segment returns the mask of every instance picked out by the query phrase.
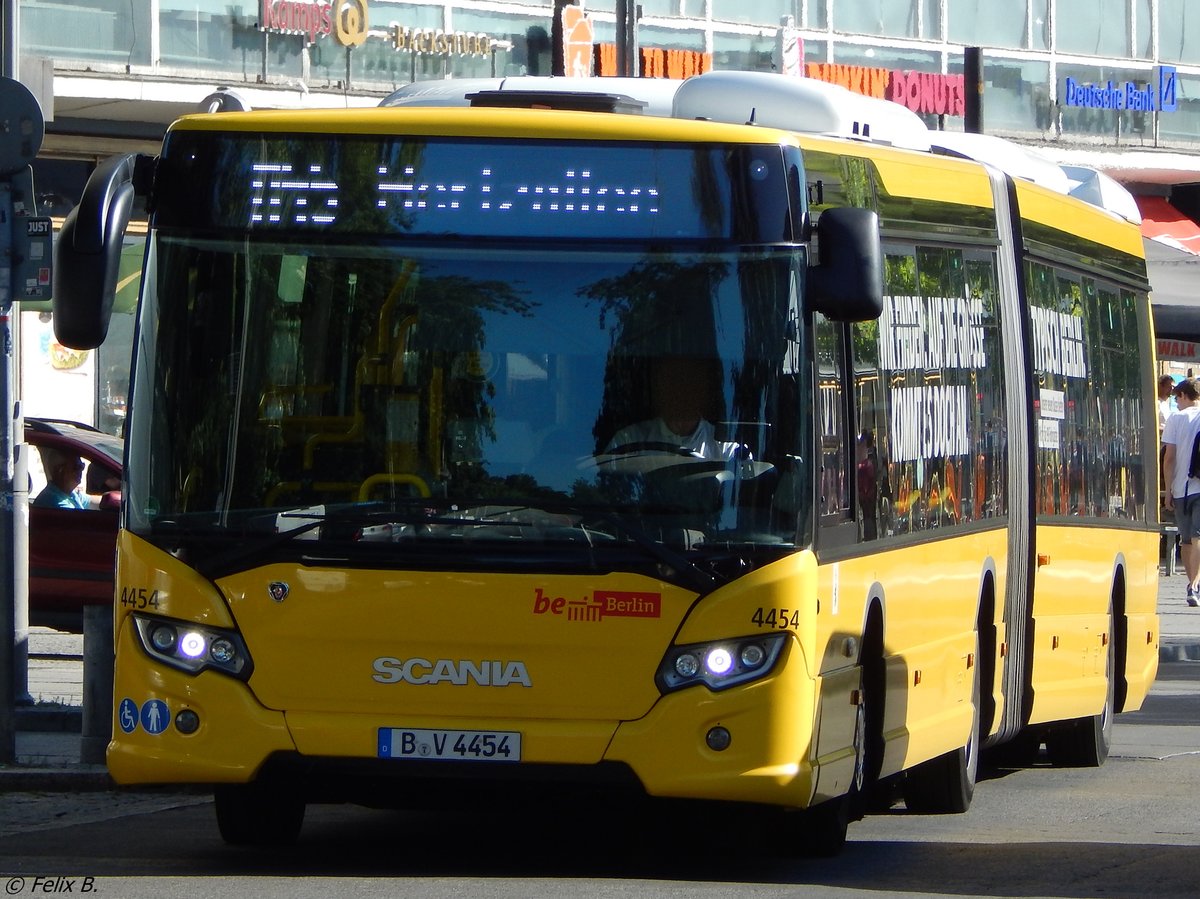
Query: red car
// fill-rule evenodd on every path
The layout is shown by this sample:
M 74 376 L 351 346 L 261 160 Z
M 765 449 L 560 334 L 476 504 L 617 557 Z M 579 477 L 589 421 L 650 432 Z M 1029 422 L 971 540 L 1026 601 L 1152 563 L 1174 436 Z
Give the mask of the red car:
M 114 594 L 114 562 L 122 472 L 123 440 L 79 423 L 44 419 L 26 418 L 23 438 L 31 449 L 27 454 L 30 481 L 29 506 L 29 621 L 31 626 L 41 626 L 82 633 L 84 604 L 112 605 Z M 80 488 L 92 499 L 87 510 L 38 506 L 34 501 L 46 487 L 47 479 L 44 463 L 49 450 L 57 450 L 70 457 L 78 456 L 84 464 Z

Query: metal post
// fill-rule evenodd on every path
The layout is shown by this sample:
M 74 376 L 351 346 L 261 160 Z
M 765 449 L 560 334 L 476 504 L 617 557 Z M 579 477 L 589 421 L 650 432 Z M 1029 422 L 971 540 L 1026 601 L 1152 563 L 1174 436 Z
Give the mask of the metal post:
M 85 605 L 83 610 L 84 648 L 83 691 L 80 760 L 83 764 L 104 764 L 107 746 L 112 736 L 114 653 L 112 610 L 104 605 Z
M 30 232 L 46 235 L 40 260 L 49 258 L 49 219 L 38 222 L 40 228 L 28 229 L 36 214 L 31 166 L 44 136 L 44 120 L 35 97 L 22 85 L 8 75 L 0 76 L 0 762 L 10 763 L 16 760 L 16 702 L 28 703 L 28 558 L 27 537 L 28 515 L 28 485 L 23 443 L 23 417 L 17 390 L 17 286 L 22 286 L 21 296 L 30 295 L 27 264 L 33 253 L 27 246 Z M 6 22 L 4 69 L 7 73 L 17 70 L 9 34 L 16 31 L 15 15 Z M 5 6 L 6 15 L 16 11 Z
M 964 74 L 965 106 L 964 131 L 968 133 L 983 133 L 984 128 L 983 113 L 983 101 L 984 81 L 982 51 L 980 47 L 966 47 L 964 51 Z
M 615 37 L 617 70 L 616 75 L 626 77 L 631 74 L 628 67 L 629 58 L 627 44 L 628 32 L 627 21 L 631 14 L 632 0 L 616 0 L 616 26 Z
M 624 22 L 625 33 L 625 49 L 627 56 L 626 68 L 629 77 L 637 77 L 641 76 L 640 55 L 637 34 L 637 24 L 641 14 L 641 7 L 631 0 L 626 5 L 626 18 Z
M 14 553 L 12 501 L 11 432 L 9 422 L 10 361 L 12 336 L 9 327 L 12 311 L 11 270 L 4 267 L 11 249 L 11 209 L 0 209 L 0 274 L 0 402 L 3 406 L 0 423 L 0 507 L 0 554 L 5 559 L 0 566 L 0 763 L 7 764 L 16 760 L 15 737 L 16 729 L 14 699 L 15 691 L 15 598 L 12 594 L 13 573 L 10 561 Z M 19 10 L 18 0 L 0 0 L 0 78 L 17 78 L 19 54 L 18 21 Z

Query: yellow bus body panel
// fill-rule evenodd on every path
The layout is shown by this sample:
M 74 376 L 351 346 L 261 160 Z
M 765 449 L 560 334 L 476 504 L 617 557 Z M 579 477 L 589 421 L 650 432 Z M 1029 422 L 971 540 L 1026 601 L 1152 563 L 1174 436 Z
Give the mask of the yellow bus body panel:
M 948 156 L 936 156 L 897 149 L 876 144 L 839 141 L 805 135 L 799 135 L 800 147 L 843 157 L 869 159 L 874 165 L 881 185 L 891 196 L 987 208 L 993 208 L 992 186 L 985 169 L 977 163 Z
M 885 753 L 882 774 L 886 776 L 966 745 L 973 719 L 971 664 L 977 664 L 974 634 L 987 572 L 992 569 L 997 610 L 1002 608 L 1007 573 L 1005 567 L 1006 531 L 995 529 L 858 556 L 820 566 L 818 644 L 824 648 L 822 660 L 821 730 L 853 728 L 853 711 L 845 696 L 848 688 L 857 688 L 857 673 L 848 667 L 857 661 L 850 647 L 864 632 L 869 601 L 876 597 L 882 610 L 887 689 L 884 712 Z M 995 678 L 981 685 L 981 694 L 991 693 L 997 705 L 996 722 L 1004 711 L 998 663 Z M 998 642 L 1005 640 L 1003 627 L 999 628 Z
M 1038 551 L 1041 562 L 1035 576 L 1033 603 L 1033 702 L 1029 724 L 1039 724 L 1099 714 L 1105 705 L 1107 685 L 1107 643 L 1114 638 L 1109 622 L 1110 603 L 1117 588 L 1117 546 L 1123 559 L 1127 641 L 1126 679 L 1129 685 L 1124 710 L 1139 708 L 1156 674 L 1158 655 L 1157 583 L 1158 537 L 1156 533 L 1043 524 L 1038 527 Z
M 812 617 L 800 616 L 784 635 L 785 646 L 772 673 L 752 683 L 717 692 L 699 685 L 660 696 L 653 674 L 684 620 L 675 642 L 697 642 L 774 632 L 750 623 L 762 603 L 809 605 L 816 569 L 810 553 L 795 554 L 712 593 L 690 615 L 696 595 L 647 578 L 632 575 L 554 576 L 352 571 L 272 565 L 220 580 L 222 596 L 183 564 L 126 532 L 120 538 L 118 584 L 135 589 L 152 582 L 157 592 L 154 615 L 239 628 L 256 666 L 247 683 L 209 670 L 195 676 L 153 660 L 140 646 L 131 615 L 151 611 L 118 605 L 115 702 L 162 700 L 173 716 L 186 707 L 200 715 L 200 730 L 186 736 L 173 727 L 153 736 L 140 727 L 126 734 L 116 720 L 107 760 L 120 783 L 209 783 L 251 780 L 273 752 L 374 760 L 381 726 L 521 732 L 524 762 L 585 765 L 614 760 L 628 765 L 650 795 L 741 800 L 800 806 L 812 797 L 814 685 L 803 647 L 812 640 Z M 379 657 L 412 657 L 411 648 L 430 657 L 418 670 L 428 675 L 436 659 L 522 659 L 531 685 L 379 683 L 372 662 Z M 708 748 L 704 737 L 717 724 L 732 731 L 733 745 L 722 753 Z M 628 604 L 610 615 L 584 614 L 606 596 Z M 849 731 L 830 762 L 853 761 Z M 285 579 L 290 588 L 283 602 L 273 599 L 266 585 Z M 634 594 L 657 597 L 651 606 L 639 605 Z
M 1136 225 L 1099 208 L 1032 183 L 1016 178 L 1015 185 L 1022 218 L 1125 253 L 1138 258 L 1145 257 L 1140 228 Z M 1136 273 L 1140 278 L 1145 273 Z
M 249 781 L 271 752 L 294 750 L 282 713 L 262 707 L 239 681 L 209 670 L 193 676 L 154 662 L 140 646 L 131 615 L 138 612 L 221 627 L 234 626 L 226 605 L 211 583 L 170 555 L 121 530 L 117 544 L 117 599 L 114 612 L 114 638 L 115 660 L 113 736 L 107 751 L 107 763 L 112 777 L 118 784 L 194 782 L 201 771 L 203 783 Z M 128 733 L 121 727 L 120 706 L 127 699 L 140 708 L 153 699 L 165 701 L 170 717 L 187 708 L 198 714 L 203 726 L 194 734 L 184 735 L 172 726 L 155 736 L 139 725 Z

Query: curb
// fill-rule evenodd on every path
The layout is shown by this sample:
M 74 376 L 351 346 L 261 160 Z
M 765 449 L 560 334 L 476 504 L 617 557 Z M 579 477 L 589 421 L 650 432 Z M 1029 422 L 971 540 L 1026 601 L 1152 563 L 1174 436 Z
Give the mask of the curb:
M 0 791 L 7 792 L 95 792 L 115 789 L 116 785 L 104 766 L 93 765 L 70 768 L 26 767 L 16 766 L 0 767 Z
M 1200 661 L 1200 638 L 1195 638 L 1186 642 L 1160 642 L 1159 662 L 1175 662 Z
M 16 731 L 27 732 L 55 733 L 62 732 L 81 733 L 82 729 L 82 708 L 69 706 L 55 707 L 29 706 L 18 706 L 15 710 Z

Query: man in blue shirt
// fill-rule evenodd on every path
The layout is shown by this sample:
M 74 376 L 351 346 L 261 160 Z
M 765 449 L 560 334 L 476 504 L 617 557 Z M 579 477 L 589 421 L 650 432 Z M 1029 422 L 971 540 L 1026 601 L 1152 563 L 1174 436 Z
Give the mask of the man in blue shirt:
M 90 508 L 91 504 L 87 496 L 80 488 L 85 465 L 79 455 L 70 455 L 53 448 L 47 448 L 42 451 L 43 462 L 48 478 L 48 483 L 33 501 L 34 506 L 45 508 L 57 508 L 81 510 Z

